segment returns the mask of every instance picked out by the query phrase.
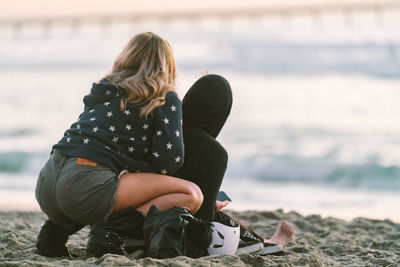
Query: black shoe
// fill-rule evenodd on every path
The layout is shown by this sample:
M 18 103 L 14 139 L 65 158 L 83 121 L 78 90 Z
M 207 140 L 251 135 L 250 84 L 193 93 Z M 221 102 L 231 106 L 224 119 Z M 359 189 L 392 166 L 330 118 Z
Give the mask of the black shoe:
M 87 253 L 96 257 L 100 257 L 105 254 L 109 253 L 114 254 L 123 254 L 124 251 L 131 253 L 140 249 L 144 249 L 144 244 L 143 229 L 144 218 L 143 214 L 132 207 L 129 207 L 112 215 L 103 223 L 91 231 L 89 235 L 89 239 L 87 245 Z
M 51 257 L 61 257 L 63 256 L 72 257 L 70 254 L 66 244 L 68 240 L 69 235 L 66 230 L 59 225 L 47 219 L 42 226 L 37 239 L 37 245 L 36 245 L 39 254 L 44 256 Z
M 280 244 L 265 242 L 256 236 L 254 236 L 251 232 L 247 231 L 244 231 L 244 233 L 240 235 L 240 237 L 241 241 L 240 241 L 238 251 L 244 253 L 250 253 L 260 255 L 265 255 L 274 254 L 282 251 L 284 247 Z M 246 250 L 246 245 L 250 246 L 252 243 L 255 244 L 262 244 L 262 248 L 258 250 L 247 252 L 242 252 Z M 249 247 L 249 250 L 251 250 L 251 247 Z M 238 252 L 235 254 L 239 255 Z
M 240 237 L 241 240 L 248 242 L 261 242 L 262 244 L 263 240 L 255 236 L 250 232 L 248 231 L 243 231 L 245 232 L 241 232 Z
M 124 238 L 123 241 L 123 247 L 125 251 L 129 254 L 130 254 L 138 250 L 144 250 L 145 248 L 145 244 L 144 239 L 126 238 Z
M 238 220 L 232 218 L 232 217 L 221 211 L 215 214 L 215 221 L 219 222 L 217 221 L 223 220 L 228 218 L 233 220 L 240 225 L 240 239 L 244 241 L 248 241 L 263 242 L 264 238 L 245 226 L 243 223 Z
M 87 247 L 87 253 L 94 256 L 98 258 L 105 254 L 109 253 L 123 255 L 122 241 L 121 237 L 116 233 L 112 231 L 105 229 L 101 227 L 96 227 L 90 232 Z

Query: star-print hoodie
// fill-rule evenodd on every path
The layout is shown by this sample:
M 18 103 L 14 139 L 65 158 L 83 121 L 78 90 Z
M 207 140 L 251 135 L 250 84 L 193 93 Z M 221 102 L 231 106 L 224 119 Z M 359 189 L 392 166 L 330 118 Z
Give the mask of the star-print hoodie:
M 80 114 L 78 121 L 72 124 L 63 137 L 53 148 L 68 156 L 85 158 L 107 166 L 119 174 L 124 168 L 131 172 L 154 172 L 162 174 L 173 174 L 183 165 L 184 151 L 182 128 L 182 104 L 175 92 L 167 93 L 164 105 L 156 109 L 146 118 L 139 117 L 140 105 L 128 103 L 124 112 L 120 107 L 120 100 L 128 95 L 124 88 L 117 87 L 107 81 L 103 80 L 93 84 L 90 94 L 84 97 L 83 101 L 85 105 L 84 112 Z

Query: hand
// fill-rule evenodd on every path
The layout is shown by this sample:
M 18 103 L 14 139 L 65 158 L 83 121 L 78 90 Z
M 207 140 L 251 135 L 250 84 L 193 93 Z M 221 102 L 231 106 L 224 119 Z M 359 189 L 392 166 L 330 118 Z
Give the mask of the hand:
M 217 200 L 216 203 L 216 212 L 218 212 L 223 208 L 227 206 L 230 202 L 227 200 L 226 200 L 222 202 Z
M 200 74 L 201 76 L 205 76 L 209 74 L 208 69 L 201 71 Z

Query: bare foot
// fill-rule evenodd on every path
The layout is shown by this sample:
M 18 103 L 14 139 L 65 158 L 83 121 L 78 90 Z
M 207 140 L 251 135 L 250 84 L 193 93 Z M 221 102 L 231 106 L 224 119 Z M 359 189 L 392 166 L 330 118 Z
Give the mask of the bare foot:
M 277 230 L 274 234 L 270 239 L 264 239 L 264 242 L 272 243 L 277 244 L 282 244 L 284 247 L 287 243 L 292 242 L 295 240 L 295 231 L 293 227 L 289 224 L 287 222 L 283 221 L 280 225 Z

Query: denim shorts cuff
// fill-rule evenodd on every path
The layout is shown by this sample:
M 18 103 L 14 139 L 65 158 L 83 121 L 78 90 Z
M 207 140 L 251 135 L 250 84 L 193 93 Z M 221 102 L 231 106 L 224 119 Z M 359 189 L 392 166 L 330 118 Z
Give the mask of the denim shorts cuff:
M 125 173 L 129 173 L 129 171 L 125 169 L 123 170 L 122 170 L 118 176 L 118 179 L 120 179 L 122 175 L 127 174 Z

